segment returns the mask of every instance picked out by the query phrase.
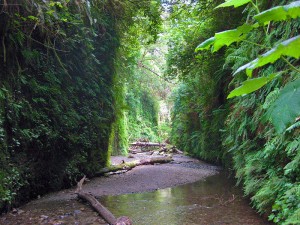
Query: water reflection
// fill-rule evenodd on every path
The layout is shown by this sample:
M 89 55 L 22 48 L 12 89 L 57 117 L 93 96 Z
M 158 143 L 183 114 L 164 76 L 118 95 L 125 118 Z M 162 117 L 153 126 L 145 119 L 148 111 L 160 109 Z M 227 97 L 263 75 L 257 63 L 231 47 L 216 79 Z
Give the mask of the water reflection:
M 204 181 L 202 181 L 177 187 L 164 189 L 153 192 L 114 196 L 101 197 L 101 202 L 111 210 L 116 216 L 129 215 L 136 225 L 174 225 L 209 224 L 213 225 L 218 224 L 242 225 L 269 224 L 257 215 L 248 205 L 248 201 L 243 198 L 239 189 L 223 174 L 219 174 L 208 178 Z

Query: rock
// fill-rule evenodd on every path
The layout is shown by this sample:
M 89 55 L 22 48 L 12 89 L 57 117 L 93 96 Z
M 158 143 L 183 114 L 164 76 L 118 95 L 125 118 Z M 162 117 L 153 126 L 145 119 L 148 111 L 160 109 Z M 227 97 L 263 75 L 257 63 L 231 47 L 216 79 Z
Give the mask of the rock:
M 25 212 L 24 210 L 21 210 L 19 208 L 17 214 L 19 215 Z
M 49 217 L 50 216 L 42 215 L 39 217 L 43 220 L 47 220 Z
M 80 210 L 74 210 L 74 214 L 79 214 L 83 212 Z
M 12 214 L 16 214 L 18 211 L 18 209 L 14 208 L 13 208 L 11 212 Z
M 114 225 L 132 225 L 132 222 L 129 217 L 123 216 L 121 217 L 119 217 Z

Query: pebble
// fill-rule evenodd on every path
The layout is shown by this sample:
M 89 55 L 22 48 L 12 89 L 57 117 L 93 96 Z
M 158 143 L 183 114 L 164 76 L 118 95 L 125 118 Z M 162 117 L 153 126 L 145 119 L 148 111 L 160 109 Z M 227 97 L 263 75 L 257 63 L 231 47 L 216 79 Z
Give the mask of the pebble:
M 49 216 L 43 215 L 42 215 L 39 217 L 43 220 L 45 220 L 49 218 Z
M 83 212 L 80 210 L 74 210 L 74 214 L 79 214 Z

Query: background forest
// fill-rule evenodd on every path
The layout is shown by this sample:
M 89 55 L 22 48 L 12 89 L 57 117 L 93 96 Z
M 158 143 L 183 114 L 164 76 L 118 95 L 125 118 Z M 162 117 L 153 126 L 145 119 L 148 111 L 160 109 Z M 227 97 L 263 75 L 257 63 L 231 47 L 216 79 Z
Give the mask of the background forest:
M 274 0 L 253 1 L 249 0 L 182 0 L 121 0 L 60 1 L 46 0 L 0 0 L 0 194 L 0 211 L 6 210 L 45 193 L 73 185 L 81 175 L 86 174 L 91 177 L 101 168 L 108 164 L 110 155 L 127 154 L 128 143 L 135 140 L 163 141 L 167 139 L 186 153 L 198 158 L 224 165 L 238 181 L 258 212 L 268 215 L 269 219 L 279 224 L 300 224 L 300 156 L 299 119 L 300 101 L 299 64 L 299 31 L 300 1 Z M 171 129 L 168 113 L 172 101 Z

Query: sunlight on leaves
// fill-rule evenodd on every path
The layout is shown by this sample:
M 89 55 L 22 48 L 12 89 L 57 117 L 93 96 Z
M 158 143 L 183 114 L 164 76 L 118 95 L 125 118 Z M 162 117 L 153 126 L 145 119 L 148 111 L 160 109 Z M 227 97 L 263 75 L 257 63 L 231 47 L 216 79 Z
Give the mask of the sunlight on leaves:
M 215 37 L 212 37 L 206 40 L 200 44 L 199 44 L 195 50 L 196 52 L 200 50 L 208 50 L 211 46 L 212 45 L 213 45 L 215 41 Z
M 273 63 L 283 56 L 287 56 L 292 57 L 298 59 L 300 56 L 299 45 L 300 47 L 300 35 L 295 37 L 294 37 L 285 41 L 284 41 L 272 49 L 261 56 L 260 56 L 254 60 L 242 66 L 235 71 L 234 75 L 246 69 L 246 72 L 249 77 L 252 77 L 252 73 L 254 69 L 261 67 L 270 63 Z
M 255 28 L 258 27 L 258 24 L 251 25 L 247 24 L 243 24 L 242 26 L 237 27 L 237 29 L 229 30 L 221 32 L 215 34 L 215 36 L 210 38 L 203 42 L 199 45 L 198 46 L 195 51 L 203 50 L 207 50 L 210 46 L 214 46 L 213 47 L 212 51 L 215 52 L 217 51 L 224 46 L 228 46 L 235 42 L 238 42 L 244 40 L 247 36 L 248 33 Z
M 294 19 L 300 16 L 300 1 L 297 1 L 293 2 L 288 5 L 280 6 L 272 8 L 254 16 L 255 19 L 261 24 L 265 24 L 271 21 L 275 21 L 273 22 L 279 21 L 283 21 L 292 18 Z
M 242 86 L 239 87 L 230 92 L 230 93 L 227 98 L 227 99 L 248 94 L 253 92 L 259 89 L 268 83 L 280 74 L 278 73 L 274 74 L 272 74 L 266 77 L 261 77 L 247 80 L 243 82 Z
M 255 27 L 253 25 L 245 24 L 241 26 L 240 26 L 236 29 L 226 31 L 218 33 L 215 34 L 215 39 L 216 39 L 213 46 L 213 52 L 215 52 L 225 45 L 228 46 L 234 42 L 238 42 L 244 40 L 249 32 Z
M 227 1 L 223 3 L 216 7 L 216 8 L 227 7 L 234 6 L 235 8 L 246 4 L 252 1 L 250 0 L 227 0 Z

